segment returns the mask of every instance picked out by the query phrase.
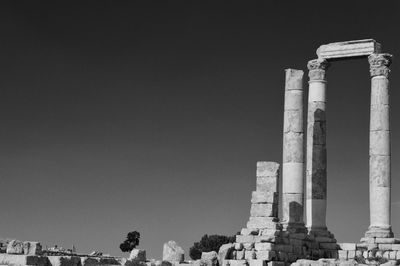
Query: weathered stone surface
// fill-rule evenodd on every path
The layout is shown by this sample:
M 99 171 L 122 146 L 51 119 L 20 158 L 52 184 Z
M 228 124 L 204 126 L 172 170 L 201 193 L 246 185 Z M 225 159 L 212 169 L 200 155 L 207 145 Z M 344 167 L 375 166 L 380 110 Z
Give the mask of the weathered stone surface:
M 241 231 L 241 235 L 257 235 L 259 234 L 259 230 L 257 229 L 242 228 Z
M 145 260 L 146 262 L 146 251 L 141 249 L 133 249 L 130 254 L 129 260 L 140 261 L 144 262 Z
M 250 228 L 264 228 L 277 229 L 281 229 L 281 226 L 278 222 L 277 224 L 277 219 L 273 217 L 250 217 L 248 222 L 247 223 L 247 227 Z
M 227 259 L 231 258 L 232 254 L 232 253 L 235 249 L 235 244 L 231 243 L 226 243 L 228 244 L 223 244 L 220 248 L 218 252 L 218 259 L 219 265 L 222 265 L 223 261 Z
M 81 265 L 81 261 L 80 257 L 76 256 L 47 256 L 52 266 L 79 266 Z
M 338 244 L 340 248 L 340 249 L 345 250 L 356 250 L 356 244 L 354 243 L 338 243 Z
M 267 262 L 266 260 L 256 259 L 250 259 L 252 260 L 248 260 L 249 266 L 267 266 Z
M 390 130 L 389 121 L 389 105 L 371 105 L 370 120 L 370 130 L 374 131 L 385 130 Z
M 234 246 L 235 250 L 241 250 L 245 247 L 243 247 L 243 243 L 239 242 L 240 243 L 234 243 Z M 237 235 L 236 238 L 237 240 Z
M 253 191 L 252 194 L 251 203 L 278 203 L 278 193 L 276 192 L 258 191 Z
M 290 69 L 285 69 L 285 91 L 294 90 L 303 90 L 303 77 L 304 73 L 302 70 L 292 69 L 288 68 Z
M 373 39 L 366 39 L 364 40 L 359 40 L 340 42 L 331 43 L 320 46 L 317 50 L 317 54 L 319 58 L 328 59 L 339 59 L 344 58 L 344 59 L 353 57 L 368 56 L 374 53 L 381 53 L 381 45 Z
M 389 66 L 391 65 L 393 56 L 391 54 L 383 53 L 375 53 L 368 56 L 368 61 L 370 65 L 370 74 L 372 78 L 372 79 L 377 78 L 388 78 L 390 71 Z
M 231 266 L 247 266 L 248 264 L 246 260 L 230 260 L 225 262 L 227 263 L 227 264 Z
M 302 163 L 304 162 L 303 153 L 303 133 L 292 132 L 288 132 L 284 134 L 283 138 L 283 162 L 293 162 Z
M 276 245 L 272 243 L 268 243 L 266 242 L 264 243 L 255 243 L 255 247 L 254 245 L 256 251 L 265 250 L 273 250 L 275 246 Z
M 246 250 L 250 250 L 254 249 L 254 243 L 243 243 L 243 248 Z
M 23 253 L 26 255 L 41 255 L 42 253 L 42 248 L 40 243 L 38 242 L 25 241 L 24 243 L 23 241 Z
M 236 242 L 239 243 L 247 243 L 254 242 L 256 236 L 252 235 L 236 235 Z
M 246 250 L 245 253 L 245 259 L 247 260 L 254 259 L 256 258 L 256 254 L 254 250 Z
M 8 243 L 7 247 L 7 251 L 5 251 L 9 254 L 24 254 L 24 245 L 22 241 L 16 240 L 12 240 Z
M 270 176 L 272 177 L 257 177 L 256 184 L 256 190 L 259 192 L 270 192 L 268 193 L 278 192 L 278 177 L 274 177 Z
M 260 161 L 258 162 L 257 163 L 257 177 L 264 177 L 275 176 L 279 176 L 279 169 L 280 165 L 279 164 L 275 162 L 270 162 Z
M 370 164 L 369 163 L 370 169 L 370 185 L 374 186 L 385 187 L 389 187 L 390 185 L 390 156 L 384 155 L 371 155 L 369 160 Z
M 278 215 L 278 206 L 277 204 L 265 203 L 260 203 L 256 204 L 252 204 L 251 206 L 250 215 L 254 217 L 277 217 Z
M 209 252 L 202 252 L 201 259 L 205 266 L 217 266 L 218 264 L 218 256 L 217 252 L 213 251 Z
M 21 266 L 31 265 L 36 266 L 47 266 L 49 265 L 49 261 L 47 257 L 39 256 L 24 255 L 16 254 L 11 254 L 1 253 L 0 256 L 0 265 Z
M 380 130 L 382 131 L 370 131 L 370 155 L 390 155 L 390 131 L 384 130 Z
M 303 188 L 304 175 L 303 173 L 304 167 L 304 163 L 288 162 L 284 162 L 282 166 L 282 192 L 283 194 L 288 193 L 298 193 L 302 194 L 304 189 Z
M 245 259 L 245 250 L 240 250 L 242 251 L 237 251 L 236 254 L 236 258 L 237 260 L 241 260 Z
M 374 243 L 383 244 L 400 244 L 400 239 L 394 238 L 373 238 L 374 242 Z
M 303 91 L 301 90 L 288 90 L 290 91 L 285 91 L 285 98 L 284 109 L 285 111 L 290 110 L 299 110 L 299 108 L 301 108 L 303 104 Z
M 303 114 L 302 110 L 285 110 L 284 119 L 284 133 L 291 132 L 304 133 L 303 124 Z
M 387 78 L 383 77 L 375 77 L 371 79 L 371 106 L 374 106 L 389 105 L 390 100 L 389 99 L 389 81 Z
M 163 261 L 172 261 L 172 262 L 176 261 L 180 262 L 184 261 L 184 250 L 174 241 L 169 241 L 163 245 Z
M 303 221 L 303 211 L 304 207 L 303 202 L 303 193 L 284 193 L 282 197 L 282 206 L 287 206 L 284 208 L 282 208 L 282 214 L 284 218 L 283 221 L 285 223 L 302 223 Z
M 259 251 L 256 251 L 256 257 L 257 259 L 266 260 L 271 260 L 275 258 L 276 256 L 276 255 L 275 251 L 263 250 Z

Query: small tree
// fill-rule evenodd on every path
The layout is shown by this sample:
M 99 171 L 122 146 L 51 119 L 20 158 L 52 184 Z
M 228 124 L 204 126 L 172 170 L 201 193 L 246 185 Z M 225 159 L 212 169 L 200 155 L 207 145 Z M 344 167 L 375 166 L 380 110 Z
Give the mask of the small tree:
M 193 246 L 190 248 L 189 253 L 190 257 L 194 260 L 200 259 L 201 257 L 201 253 L 203 252 L 207 252 L 214 251 L 218 252 L 220 247 L 224 244 L 230 243 L 234 243 L 235 241 L 235 236 L 229 236 L 231 237 L 220 235 L 212 235 L 208 236 L 206 233 L 201 239 L 200 242 L 195 242 Z
M 136 231 L 133 231 L 128 233 L 125 241 L 120 244 L 120 248 L 122 252 L 128 252 L 132 251 L 135 247 L 139 245 L 140 233 Z

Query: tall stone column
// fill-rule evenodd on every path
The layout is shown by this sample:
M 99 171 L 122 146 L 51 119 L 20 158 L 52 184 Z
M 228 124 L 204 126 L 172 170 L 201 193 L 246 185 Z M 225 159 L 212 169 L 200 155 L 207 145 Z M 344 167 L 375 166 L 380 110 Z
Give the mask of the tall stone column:
M 369 163 L 370 205 L 370 225 L 368 230 L 365 235 L 367 237 L 392 238 L 393 234 L 390 223 L 391 215 L 390 200 L 391 202 L 391 174 L 390 161 L 391 157 L 390 146 L 389 102 L 389 86 L 388 75 L 390 71 L 389 68 L 392 56 L 389 54 L 371 54 L 368 58 L 370 66 L 371 82 L 371 97 L 370 120 L 370 144 L 369 153 L 370 159 Z
M 308 62 L 309 76 L 309 89 L 308 108 L 307 131 L 307 151 L 306 174 L 306 190 L 307 196 L 306 200 L 307 216 L 307 228 L 311 231 L 326 231 L 327 185 L 327 161 L 326 138 L 326 119 L 325 115 L 326 103 L 326 71 L 329 65 L 328 61 L 321 59 L 316 59 Z
M 297 232 L 305 230 L 303 217 L 304 203 L 303 183 L 304 179 L 304 168 L 303 141 L 304 137 L 303 120 L 303 76 L 304 72 L 302 70 L 286 69 L 285 90 L 284 120 L 283 141 L 282 198 L 282 221 L 284 228 L 292 232 Z

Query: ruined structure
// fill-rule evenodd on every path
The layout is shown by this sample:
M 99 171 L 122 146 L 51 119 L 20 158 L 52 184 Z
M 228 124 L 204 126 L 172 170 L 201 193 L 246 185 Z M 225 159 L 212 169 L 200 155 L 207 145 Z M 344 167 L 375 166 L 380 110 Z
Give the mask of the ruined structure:
M 320 46 L 317 51 L 318 58 L 307 63 L 309 77 L 306 146 L 306 159 L 304 155 L 303 102 L 303 70 L 286 69 L 283 142 L 282 179 L 282 221 L 279 220 L 274 206 L 278 206 L 278 190 L 279 164 L 271 162 L 257 162 L 257 189 L 252 194 L 251 216 L 247 225 L 236 238 L 235 250 L 231 255 L 226 257 L 225 265 L 250 265 L 257 266 L 290 264 L 296 261 L 298 265 L 310 265 L 309 261 L 303 259 L 314 259 L 328 258 L 321 263 L 339 264 L 334 259 L 350 260 L 355 259 L 359 262 L 375 264 L 377 260 L 392 261 L 400 260 L 400 241 L 394 237 L 390 222 L 390 135 L 389 112 L 389 68 L 392 56 L 381 52 L 381 45 L 372 39 L 333 43 Z M 360 57 L 367 58 L 370 65 L 371 89 L 369 169 L 370 191 L 370 225 L 360 243 L 349 243 L 337 244 L 333 234 L 329 231 L 326 224 L 327 188 L 326 105 L 327 71 L 331 63 L 338 60 L 347 60 Z M 306 212 L 306 222 L 303 216 L 304 208 Z

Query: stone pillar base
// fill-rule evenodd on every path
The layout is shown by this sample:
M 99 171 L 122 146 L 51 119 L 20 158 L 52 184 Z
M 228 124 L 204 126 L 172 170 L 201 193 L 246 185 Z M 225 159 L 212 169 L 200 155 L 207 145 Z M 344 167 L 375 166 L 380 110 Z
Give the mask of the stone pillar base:
M 304 223 L 281 222 L 283 230 L 284 231 L 286 231 L 290 233 L 302 233 L 307 234 L 308 232 L 307 228 L 306 228 Z
M 365 238 L 393 238 L 394 236 L 393 232 L 392 231 L 391 226 L 385 227 L 380 227 L 370 226 L 365 234 Z

